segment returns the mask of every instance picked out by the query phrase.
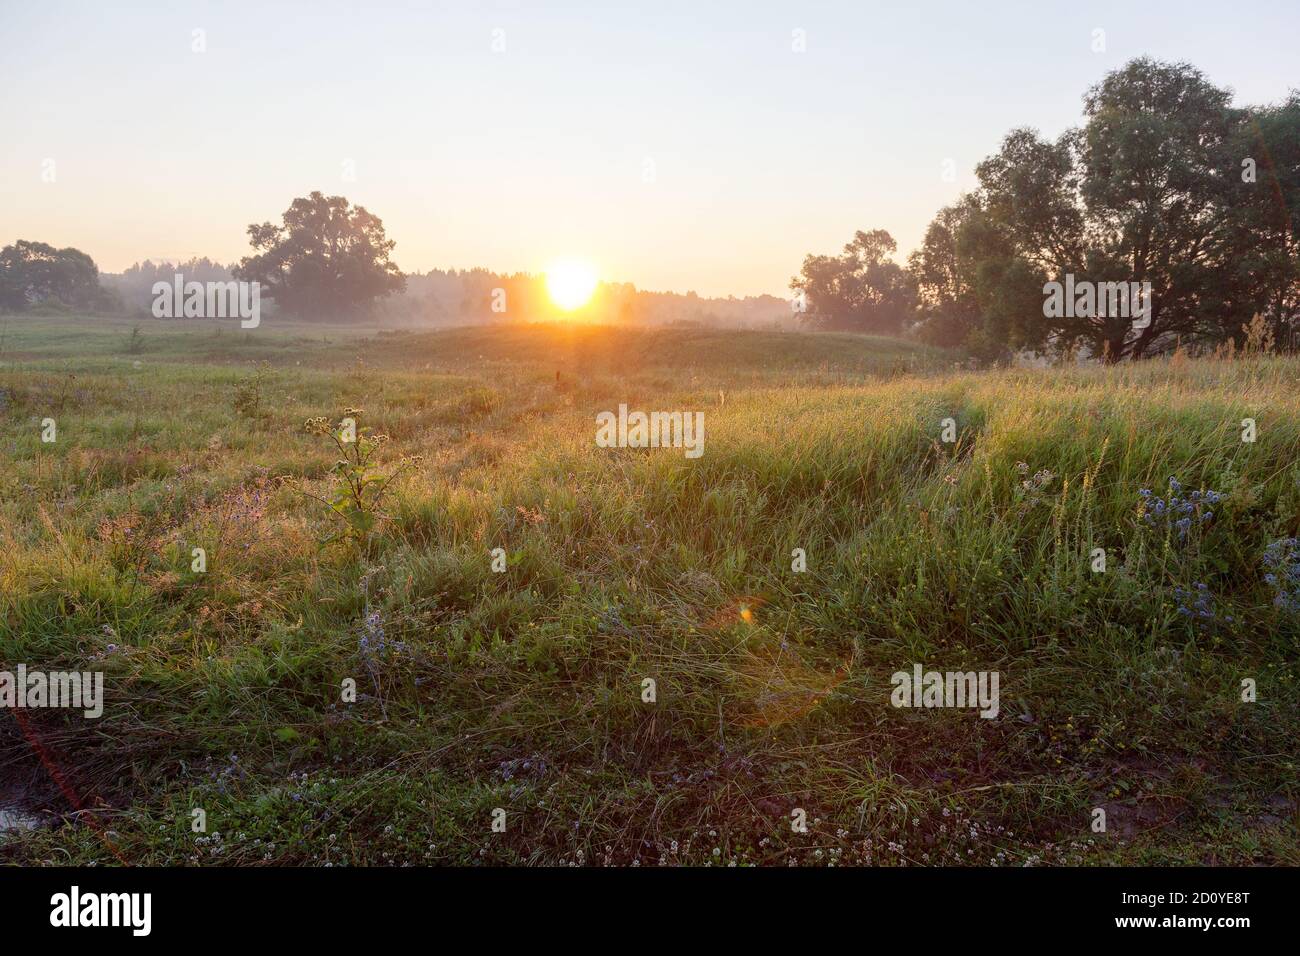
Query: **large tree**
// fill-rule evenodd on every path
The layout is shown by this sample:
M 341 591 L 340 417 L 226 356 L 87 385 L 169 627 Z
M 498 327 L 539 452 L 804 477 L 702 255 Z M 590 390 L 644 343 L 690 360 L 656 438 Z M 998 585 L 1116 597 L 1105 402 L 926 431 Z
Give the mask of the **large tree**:
M 973 346 L 975 340 L 984 336 L 984 314 L 980 307 L 973 270 L 975 262 L 966 246 L 974 234 L 969 227 L 974 217 L 981 214 L 978 201 L 968 194 L 955 203 L 940 210 L 927 229 L 921 246 L 909 256 L 908 268 L 916 290 L 920 338 L 927 343 L 944 347 Z
M 912 264 L 926 319 L 922 332 L 958 334 L 967 327 L 966 344 L 1061 351 L 1081 345 L 1111 361 L 1147 355 L 1181 340 L 1217 341 L 1234 334 L 1257 312 L 1264 314 L 1282 342 L 1296 320 L 1300 250 L 1297 246 L 1296 211 L 1300 195 L 1300 102 L 1259 110 L 1233 108 L 1229 91 L 1214 86 L 1194 67 L 1141 58 L 1106 76 L 1084 96 L 1085 124 L 1049 142 L 1028 128 L 1011 131 L 997 153 L 976 166 L 979 188 L 958 206 L 940 213 Z M 1068 275 L 1077 283 L 1151 283 L 1149 324 L 1099 304 L 1083 314 L 1045 314 L 1045 283 L 1062 282 Z
M 282 225 L 267 223 L 249 225 L 247 230 L 256 255 L 243 258 L 234 271 L 237 279 L 260 282 L 264 292 L 289 314 L 301 316 L 362 314 L 379 298 L 402 291 L 406 284 L 400 270 L 389 258 L 395 243 L 387 238 L 381 220 L 360 206 L 353 206 L 342 196 L 327 197 L 315 190 L 306 198 L 296 198 L 282 217 Z
M 91 257 L 74 248 L 57 249 L 45 243 L 20 240 L 0 251 L 0 310 L 21 311 L 36 303 L 51 301 L 77 308 L 94 308 L 105 303 L 105 295 L 99 284 L 97 267 Z
M 1242 340 L 1242 325 L 1256 314 L 1262 315 L 1278 346 L 1290 349 L 1300 347 L 1300 92 L 1294 91 L 1283 104 L 1250 109 L 1229 150 L 1239 166 L 1230 177 L 1230 207 L 1228 221 L 1234 255 L 1230 261 L 1224 283 L 1225 306 L 1219 315 L 1223 335 Z
M 898 333 L 913 314 L 916 299 L 907 273 L 890 258 L 897 250 L 895 240 L 884 229 L 868 232 L 858 231 L 840 256 L 809 255 L 805 258 L 800 275 L 793 278 L 789 286 L 804 299 L 806 323 L 816 328 L 887 333 Z
M 1206 313 L 1222 307 L 1226 265 L 1237 252 L 1225 217 L 1236 163 L 1230 148 L 1243 116 L 1231 107 L 1231 92 L 1214 86 L 1189 64 L 1165 64 L 1143 57 L 1108 75 L 1085 96 L 1086 124 L 1078 138 L 1082 197 L 1089 228 L 1089 266 L 1103 274 L 1094 278 L 1152 282 L 1152 322 L 1142 329 L 1105 328 L 1104 344 L 1116 358 L 1128 353 L 1139 358 L 1163 336 L 1196 334 Z

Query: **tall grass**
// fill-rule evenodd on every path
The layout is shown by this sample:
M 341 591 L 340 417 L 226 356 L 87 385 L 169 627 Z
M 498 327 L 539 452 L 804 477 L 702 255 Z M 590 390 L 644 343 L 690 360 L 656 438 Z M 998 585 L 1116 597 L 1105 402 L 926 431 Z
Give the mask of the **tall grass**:
M 7 840 L 0 852 L 22 860 L 289 862 L 931 863 L 1296 861 L 1297 619 L 1276 605 L 1262 554 L 1300 526 L 1300 400 L 1296 359 L 1162 361 L 1108 368 L 957 372 L 949 355 L 853 336 L 519 327 L 366 337 L 296 329 L 257 335 L 144 328 L 138 355 L 113 354 L 124 333 L 109 326 L 76 343 L 61 324 L 30 323 L 9 331 L 0 438 L 7 459 L 0 505 L 0 662 L 107 671 L 108 707 L 98 722 L 30 711 L 27 732 L 0 714 L 0 768 L 32 770 L 32 732 L 113 837 L 81 819 Z M 390 486 L 385 519 L 366 540 L 331 544 L 330 472 L 338 451 L 301 425 L 354 405 L 389 438 L 376 467 L 424 456 Z M 889 706 L 891 672 L 926 666 L 1001 673 L 1000 717 Z M 594 414 L 618 406 L 705 411 L 705 452 L 596 448 Z M 1224 498 L 1188 538 L 1142 517 L 1143 488 L 1164 496 L 1170 479 Z M 238 414 L 240 387 L 264 361 L 257 417 Z M 55 812 L 69 807 L 35 772 L 27 801 Z M 1212 617 L 1179 611 L 1199 584 L 1212 595 Z M 203 807 L 220 840 L 190 831 L 192 808 Z M 60 440 L 42 445 L 36 420 L 55 417 Z M 1093 807 L 1108 809 L 1108 833 L 1090 832 Z M 791 831 L 793 808 L 808 810 L 810 834 Z M 207 549 L 208 571 L 190 571 L 193 546 Z M 507 809 L 507 833 L 490 831 L 492 808 Z M 1258 701 L 1241 702 L 1241 679 L 1257 681 Z M 1241 441 L 1241 419 L 1257 420 L 1257 441 Z M 806 553 L 807 572 L 791 571 L 795 548 Z M 956 442 L 941 441 L 943 420 L 955 422 Z

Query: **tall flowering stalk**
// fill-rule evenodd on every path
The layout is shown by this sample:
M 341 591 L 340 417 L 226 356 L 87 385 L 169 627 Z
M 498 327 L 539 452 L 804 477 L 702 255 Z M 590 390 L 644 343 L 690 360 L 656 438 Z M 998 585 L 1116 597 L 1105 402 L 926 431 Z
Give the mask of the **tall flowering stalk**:
M 330 437 L 342 456 L 330 470 L 335 478 L 335 488 L 328 499 L 305 493 L 326 505 L 345 524 L 341 532 L 326 539 L 325 543 L 342 538 L 354 541 L 366 541 L 383 517 L 381 506 L 389 485 L 401 473 L 421 460 L 420 456 L 404 456 L 391 473 L 383 474 L 375 465 L 374 459 L 380 447 L 389 440 L 387 435 L 374 433 L 369 427 L 357 427 L 356 421 L 363 413 L 362 409 L 349 408 L 344 410 L 344 418 L 333 425 L 325 416 L 308 419 L 303 426 L 308 433 Z

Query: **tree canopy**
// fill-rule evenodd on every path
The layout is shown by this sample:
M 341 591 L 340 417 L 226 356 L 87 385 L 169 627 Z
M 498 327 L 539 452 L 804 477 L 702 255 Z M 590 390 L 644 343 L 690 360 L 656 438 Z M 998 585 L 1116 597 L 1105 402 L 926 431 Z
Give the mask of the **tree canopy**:
M 361 206 L 353 206 L 342 196 L 327 197 L 315 190 L 308 197 L 295 199 L 282 217 L 282 224 L 251 224 L 247 230 L 255 254 L 242 259 L 233 271 L 237 279 L 260 282 L 263 294 L 272 298 L 285 313 L 307 317 L 363 313 L 379 298 L 404 290 L 406 282 L 398 266 L 389 259 L 395 243 L 386 237 L 382 221 Z
M 98 283 L 98 269 L 91 257 L 74 248 L 57 249 L 46 243 L 21 240 L 0 250 L 0 310 L 22 311 L 37 303 L 50 302 L 77 308 L 93 308 L 104 303 L 104 294 Z
M 839 256 L 810 255 L 805 258 L 801 273 L 791 281 L 791 288 L 802 296 L 806 321 L 817 328 L 885 333 L 898 333 L 908 319 L 913 308 L 914 295 L 905 271 L 889 258 L 897 251 L 896 242 L 886 230 L 874 230 L 870 232 L 858 231 Z

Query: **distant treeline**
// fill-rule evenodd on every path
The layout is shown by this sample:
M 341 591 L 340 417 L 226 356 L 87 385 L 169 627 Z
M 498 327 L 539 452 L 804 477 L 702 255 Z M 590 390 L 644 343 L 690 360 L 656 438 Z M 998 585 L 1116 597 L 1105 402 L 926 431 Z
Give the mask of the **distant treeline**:
M 144 261 L 133 265 L 121 274 L 102 273 L 100 277 L 101 284 L 110 292 L 118 311 L 135 315 L 152 315 L 151 307 L 155 297 L 153 287 L 156 282 L 172 283 L 176 274 L 183 275 L 186 282 L 193 281 L 204 283 L 211 281 L 228 282 L 234 278 L 230 268 L 203 256 L 178 263 Z
M 405 289 L 381 301 L 369 311 L 374 318 L 406 324 L 448 326 L 546 318 L 554 312 L 543 276 L 523 273 L 500 274 L 481 268 L 462 270 L 434 270 L 405 275 Z M 624 283 L 600 283 L 589 305 L 580 310 L 583 318 L 601 322 L 656 325 L 689 324 L 724 327 L 792 328 L 796 325 L 789 300 L 770 296 L 715 298 L 702 297 L 693 292 L 684 294 L 643 291 Z M 100 280 L 118 311 L 144 315 L 150 312 L 155 281 L 171 282 L 178 272 L 188 281 L 230 281 L 234 276 L 232 268 L 203 257 L 177 263 L 138 262 L 121 274 L 101 274 Z
M 55 250 L 38 243 L 21 243 L 17 246 L 47 250 L 40 265 L 51 278 L 12 289 L 2 303 L 11 311 L 35 307 L 47 311 L 93 311 L 150 316 L 156 282 L 172 283 L 175 275 L 182 274 L 186 282 L 227 282 L 235 279 L 235 268 L 203 257 L 174 263 L 146 261 L 132 265 L 121 274 L 99 273 L 90 257 L 75 250 Z M 521 273 L 505 275 L 478 268 L 465 270 L 433 270 L 404 276 L 405 287 L 364 311 L 372 318 L 411 325 L 466 325 L 545 318 L 555 312 L 541 276 Z M 706 298 L 691 292 L 684 294 L 643 291 L 624 283 L 600 283 L 591 302 L 580 311 L 583 318 L 602 322 L 658 325 L 689 324 L 724 327 L 794 328 L 790 302 L 773 296 Z M 60 282 L 57 276 L 61 268 L 68 278 Z M 55 267 L 61 255 L 69 262 Z
M 485 269 L 437 270 L 406 276 L 406 292 L 385 304 L 385 311 L 439 324 L 460 324 L 549 317 L 556 311 L 545 286 L 545 276 L 523 273 L 501 275 Z M 628 283 L 599 283 L 590 303 L 578 311 L 578 317 L 600 322 L 653 325 L 688 324 L 735 327 L 794 328 L 795 322 L 789 300 L 767 295 L 738 298 L 706 298 L 691 292 L 685 294 L 643 291 Z

